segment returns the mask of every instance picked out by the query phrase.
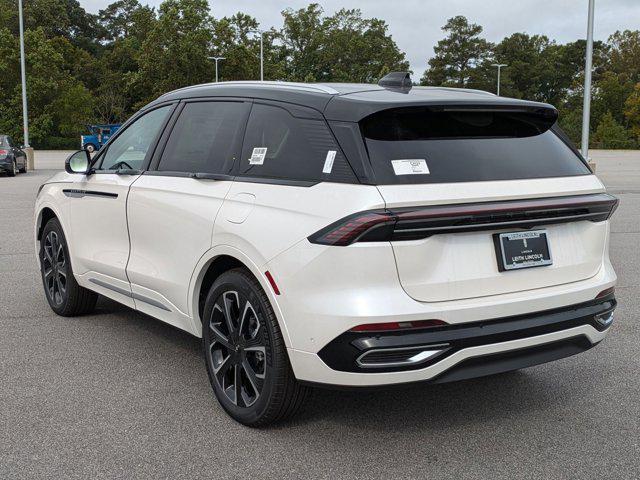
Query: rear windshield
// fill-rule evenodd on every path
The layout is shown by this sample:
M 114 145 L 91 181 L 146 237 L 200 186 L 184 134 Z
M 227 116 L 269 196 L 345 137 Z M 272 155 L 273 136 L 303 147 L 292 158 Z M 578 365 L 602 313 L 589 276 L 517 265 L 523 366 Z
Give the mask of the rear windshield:
M 359 123 L 378 184 L 441 183 L 525 179 L 582 175 L 591 173 L 575 151 L 571 148 L 550 129 L 555 118 L 536 113 L 499 111 L 442 111 L 422 107 L 387 110 L 371 115 Z

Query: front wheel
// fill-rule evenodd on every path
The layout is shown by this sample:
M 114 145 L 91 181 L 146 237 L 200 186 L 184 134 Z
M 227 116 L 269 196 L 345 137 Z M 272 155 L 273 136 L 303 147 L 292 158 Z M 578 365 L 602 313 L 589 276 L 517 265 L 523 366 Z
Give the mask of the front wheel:
M 245 269 L 235 269 L 224 273 L 213 284 L 206 299 L 203 317 L 203 346 L 206 365 L 212 387 L 219 403 L 232 418 L 247 426 L 260 427 L 282 420 L 294 414 L 303 404 L 309 393 L 309 388 L 301 385 L 297 382 L 290 366 L 285 346 L 276 317 L 265 293 L 255 278 Z
M 58 219 L 53 218 L 45 225 L 40 242 L 40 256 L 41 274 L 46 297 L 50 306 L 55 313 L 62 316 L 75 316 L 91 312 L 95 307 L 98 295 L 94 292 L 80 286 L 75 280 L 69 259 L 69 253 L 65 237 Z

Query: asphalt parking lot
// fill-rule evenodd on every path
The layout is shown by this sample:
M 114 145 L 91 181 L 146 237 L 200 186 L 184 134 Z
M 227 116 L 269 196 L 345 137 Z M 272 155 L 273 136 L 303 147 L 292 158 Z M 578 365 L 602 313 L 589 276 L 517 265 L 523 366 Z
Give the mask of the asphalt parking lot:
M 611 255 L 619 276 L 617 316 L 609 338 L 596 348 L 575 357 L 513 373 L 458 383 L 370 393 L 316 391 L 303 413 L 290 422 L 265 430 L 252 430 L 234 423 L 219 407 L 211 393 L 197 339 L 113 302 L 101 300 L 96 314 L 79 318 L 58 318 L 48 308 L 39 279 L 32 238 L 32 209 L 37 188 L 53 171 L 36 171 L 14 178 L 0 177 L 0 478 L 319 478 L 412 478 L 451 479 L 640 478 L 640 177 L 640 153 L 602 153 L 598 157 L 598 174 L 622 202 L 612 222 Z

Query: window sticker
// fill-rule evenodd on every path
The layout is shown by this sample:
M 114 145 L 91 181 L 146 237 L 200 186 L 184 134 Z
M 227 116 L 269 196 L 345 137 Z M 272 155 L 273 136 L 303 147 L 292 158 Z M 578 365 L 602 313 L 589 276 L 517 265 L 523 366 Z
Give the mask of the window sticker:
M 267 150 L 266 146 L 262 148 L 254 148 L 252 152 L 252 154 L 249 160 L 249 164 L 254 165 L 262 165 L 264 162 L 266 156 Z
M 322 172 L 326 174 L 330 174 L 332 171 L 333 166 L 337 151 L 329 150 L 327 154 Z
M 392 165 L 396 176 L 403 175 L 430 174 L 430 172 L 425 159 L 400 159 L 396 160 L 392 160 Z

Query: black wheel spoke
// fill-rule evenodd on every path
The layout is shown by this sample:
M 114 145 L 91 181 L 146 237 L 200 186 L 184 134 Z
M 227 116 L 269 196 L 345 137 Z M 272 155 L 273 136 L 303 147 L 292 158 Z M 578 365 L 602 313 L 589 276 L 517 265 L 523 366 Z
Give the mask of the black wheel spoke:
M 65 299 L 67 284 L 67 264 L 63 244 L 55 231 L 50 231 L 44 239 L 42 265 L 42 271 L 44 283 L 49 297 L 52 302 L 57 305 L 62 304 Z
M 234 306 L 236 306 L 236 311 L 239 307 L 238 294 L 235 292 L 226 292 L 223 294 L 224 314 L 230 334 L 236 331 L 236 328 L 234 314 Z
M 230 402 L 241 407 L 249 407 L 257 401 L 264 386 L 266 375 L 266 349 L 258 315 L 255 309 L 242 293 L 234 291 L 226 291 L 220 295 L 214 304 L 208 326 L 208 349 L 207 357 L 212 375 L 219 389 Z
M 234 350 L 235 347 L 231 344 L 227 336 L 222 333 L 219 328 L 220 323 L 216 324 L 211 319 L 209 326 L 210 330 L 213 335 L 213 339 L 218 343 L 225 347 L 228 350 Z M 214 344 L 212 342 L 212 347 Z
M 246 359 L 242 363 L 242 367 L 255 393 L 255 394 L 259 394 L 262 389 L 264 381 L 264 375 L 259 376 L 254 370 L 252 366 L 249 363 Z

